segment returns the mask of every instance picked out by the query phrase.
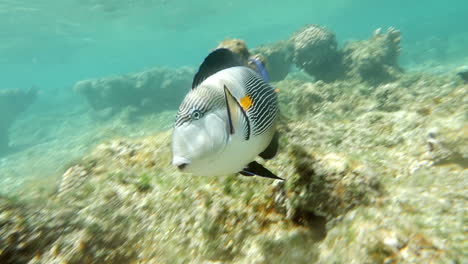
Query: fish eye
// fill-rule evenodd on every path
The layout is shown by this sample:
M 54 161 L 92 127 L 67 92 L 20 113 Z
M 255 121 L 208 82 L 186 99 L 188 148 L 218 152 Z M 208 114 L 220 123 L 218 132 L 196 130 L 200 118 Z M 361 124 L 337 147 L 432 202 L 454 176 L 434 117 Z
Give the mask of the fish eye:
M 196 109 L 194 109 L 191 114 L 191 118 L 194 120 L 199 120 L 203 115 L 203 114 L 200 110 Z

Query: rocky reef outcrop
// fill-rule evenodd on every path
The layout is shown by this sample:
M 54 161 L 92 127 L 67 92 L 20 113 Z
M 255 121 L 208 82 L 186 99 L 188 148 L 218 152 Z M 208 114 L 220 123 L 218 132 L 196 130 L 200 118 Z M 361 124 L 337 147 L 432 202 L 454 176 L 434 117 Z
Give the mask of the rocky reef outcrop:
M 9 146 L 9 129 L 13 123 L 18 117 L 24 111 L 34 102 L 37 97 L 37 89 L 30 89 L 26 91 L 18 89 L 8 89 L 6 90 L 0 90 L 0 151 L 0 155 L 6 152 Z
M 381 29 L 377 29 L 372 37 L 367 40 L 350 42 L 344 47 L 343 51 L 344 55 L 343 62 L 345 69 L 346 75 L 351 78 L 357 78 L 363 81 L 375 84 L 386 82 L 390 82 L 396 80 L 401 73 L 401 69 L 398 65 L 398 59 L 400 52 L 400 32 L 393 28 L 389 28 L 386 33 L 382 33 Z
M 385 33 L 380 29 L 375 30 L 373 35 L 369 40 L 351 41 L 347 42 L 342 49 L 338 48 L 337 38 L 333 32 L 321 25 L 308 25 L 293 33 L 288 40 L 259 46 L 249 50 L 244 40 L 236 39 L 225 39 L 216 48 L 227 48 L 238 54 L 245 64 L 252 66 L 256 69 L 255 65 L 251 65 L 248 59 L 257 58 L 264 64 L 271 81 L 276 82 L 283 80 L 290 72 L 291 66 L 295 65 L 316 80 L 328 83 L 343 80 L 354 82 L 365 82 L 371 85 L 377 85 L 392 82 L 399 78 L 402 72 L 401 67 L 397 64 L 400 53 L 400 42 L 401 38 L 400 31 L 389 27 Z
M 337 79 L 340 75 L 341 65 L 341 56 L 336 39 L 335 34 L 327 29 L 318 25 L 308 25 L 293 34 L 289 40 L 293 47 L 293 51 L 292 60 L 296 65 L 310 75 L 315 77 L 319 80 L 330 81 Z
M 309 25 L 295 33 L 290 37 L 289 42 L 293 45 L 294 49 L 292 55 L 293 61 L 297 67 L 319 80 L 330 82 L 338 80 L 351 80 L 356 79 L 361 82 L 367 82 L 371 84 L 379 84 L 394 81 L 402 71 L 398 64 L 398 59 L 400 52 L 400 32 L 393 28 L 389 28 L 386 33 L 381 33 L 382 29 L 377 29 L 369 40 L 355 41 L 351 41 L 346 44 L 343 49 L 338 49 L 335 34 L 325 28 L 318 25 Z
M 238 54 L 246 66 L 258 71 L 258 66 L 251 60 L 257 60 L 264 66 L 270 81 L 277 82 L 285 79 L 294 64 L 316 80 L 331 83 L 335 81 L 366 82 L 372 85 L 377 85 L 395 81 L 402 72 L 398 64 L 398 57 L 400 53 L 400 32 L 390 27 L 385 34 L 378 29 L 370 39 L 361 41 L 352 41 L 346 44 L 343 49 L 339 49 L 335 34 L 326 28 L 318 25 L 308 25 L 292 34 L 288 40 L 262 45 L 249 50 L 244 40 L 227 38 L 218 44 L 215 48 L 227 48 Z M 178 69 L 160 68 L 154 68 L 142 72 L 117 76 L 80 81 L 75 85 L 74 90 L 83 96 L 94 110 L 111 109 L 114 113 L 124 110 L 129 114 L 155 112 L 170 109 L 178 105 L 186 93 L 190 86 L 195 69 L 183 68 Z
M 191 86 L 192 78 L 194 74 L 194 70 L 189 68 L 169 69 L 171 68 L 153 68 L 142 72 L 131 74 L 103 78 L 84 80 L 77 83 L 74 88 L 75 91 L 84 97 L 89 104 L 94 110 L 111 109 L 115 112 L 121 111 L 126 108 L 130 108 L 135 112 L 144 113 L 172 109 L 180 103 Z
M 334 263 L 465 263 L 467 248 L 462 230 L 465 218 L 467 163 L 466 84 L 456 76 L 437 76 L 421 73 L 405 73 L 393 82 L 374 85 L 356 80 L 327 82 L 288 79 L 276 83 L 283 116 L 279 128 L 281 134 L 279 155 L 265 164 L 286 180 L 282 182 L 260 178 L 229 175 L 222 177 L 195 177 L 179 172 L 170 165 L 170 130 L 148 137 L 128 139 L 120 137 L 98 145 L 91 153 L 75 163 L 65 172 L 54 193 L 39 207 L 23 206 L 15 200 L 3 198 L 0 202 L 0 263 Z

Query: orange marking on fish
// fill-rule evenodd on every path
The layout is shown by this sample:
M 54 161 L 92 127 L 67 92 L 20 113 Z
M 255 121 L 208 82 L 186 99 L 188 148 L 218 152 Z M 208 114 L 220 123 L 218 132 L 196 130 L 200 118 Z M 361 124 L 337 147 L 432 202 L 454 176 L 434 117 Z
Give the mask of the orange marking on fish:
M 278 88 L 274 90 L 275 93 L 279 93 L 280 90 Z
M 252 105 L 253 103 L 251 97 L 248 95 L 244 96 L 244 97 L 240 99 L 240 104 L 244 110 L 244 111 L 248 111 Z

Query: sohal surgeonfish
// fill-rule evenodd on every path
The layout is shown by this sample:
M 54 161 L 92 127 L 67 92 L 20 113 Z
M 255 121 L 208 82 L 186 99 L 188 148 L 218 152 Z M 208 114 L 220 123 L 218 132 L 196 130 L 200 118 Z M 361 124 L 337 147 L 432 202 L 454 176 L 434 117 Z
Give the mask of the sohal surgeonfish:
M 246 176 L 258 176 L 276 179 L 282 179 L 254 160 L 258 156 L 270 160 L 276 155 L 278 148 L 278 134 L 276 130 L 277 119 L 279 114 L 277 96 L 277 91 L 256 72 L 248 67 L 244 66 L 236 54 L 227 49 L 221 48 L 210 53 L 204 60 L 194 78 L 191 89 L 182 102 L 176 117 L 172 139 L 173 165 L 185 172 L 203 176 L 212 176 L 239 173 Z

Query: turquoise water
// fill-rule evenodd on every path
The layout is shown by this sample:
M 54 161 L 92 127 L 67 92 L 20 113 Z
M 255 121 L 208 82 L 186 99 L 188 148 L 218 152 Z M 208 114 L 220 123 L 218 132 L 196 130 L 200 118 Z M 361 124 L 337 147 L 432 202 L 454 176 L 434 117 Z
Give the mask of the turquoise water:
M 466 28 L 468 4 L 463 0 L 439 1 L 374 1 L 368 0 L 352 1 L 348 0 L 320 1 L 295 0 L 291 1 L 193 1 L 171 0 L 111 1 L 75 0 L 51 1 L 1 0 L 0 5 L 0 70 L 2 74 L 0 89 L 14 87 L 23 88 L 35 85 L 44 89 L 55 88 L 66 89 L 82 79 L 141 70 L 146 67 L 160 65 L 174 66 L 197 65 L 211 47 L 227 36 L 245 39 L 251 47 L 285 38 L 304 24 L 321 24 L 336 32 L 339 41 L 368 38 L 375 28 L 392 26 L 402 30 L 404 54 L 403 61 L 412 55 L 408 51 L 418 50 L 417 42 L 435 42 L 432 48 L 446 54 L 450 45 L 467 46 Z M 463 43 L 456 38 L 464 38 Z M 431 52 L 430 48 L 426 47 L 426 52 Z
M 207 263 L 468 263 L 467 225 L 468 153 L 468 0 L 328 0 L 236 0 L 0 0 L 0 264 L 45 263 L 112 263 Z M 253 58 L 265 59 L 268 73 L 278 96 L 280 115 L 275 133 L 279 131 L 279 150 L 275 158 L 259 162 L 285 181 L 236 175 L 193 177 L 172 165 L 171 134 L 177 109 L 190 87 L 194 73 L 207 54 L 226 38 L 244 39 Z M 256 92 L 239 99 L 239 104 L 247 113 L 256 102 Z M 234 129 L 233 122 L 226 123 L 226 132 Z M 263 154 L 275 148 L 274 140 Z M 261 104 L 272 98 L 272 91 Z M 261 119 L 253 114 L 252 123 Z M 182 138 L 189 143 L 191 134 Z
M 72 0 L 52 1 L 0 0 L 0 90 L 16 88 L 25 89 L 36 87 L 40 90 L 37 100 L 16 121 L 9 131 L 11 150 L 2 157 L 0 177 L 18 187 L 24 184 L 19 179 L 61 175 L 67 162 L 82 155 L 96 144 L 115 135 L 131 136 L 149 133 L 170 127 L 173 113 L 168 112 L 159 124 L 148 121 L 143 125 L 122 125 L 111 120 L 103 121 L 92 112 L 84 100 L 71 89 L 80 80 L 139 71 L 156 66 L 196 66 L 217 43 L 227 37 L 244 38 L 249 48 L 287 38 L 296 30 L 306 24 L 319 24 L 335 32 L 340 46 L 350 39 L 368 39 L 376 28 L 396 27 L 402 34 L 402 49 L 401 64 L 407 71 L 415 68 L 427 70 L 443 71 L 445 65 L 450 69 L 467 62 L 468 55 L 467 2 L 462 0 L 440 1 L 374 1 L 368 0 L 354 1 L 348 0 L 322 1 L 299 0 L 283 1 L 241 1 L 124 0 Z M 8 184 L 2 191 L 9 190 Z

